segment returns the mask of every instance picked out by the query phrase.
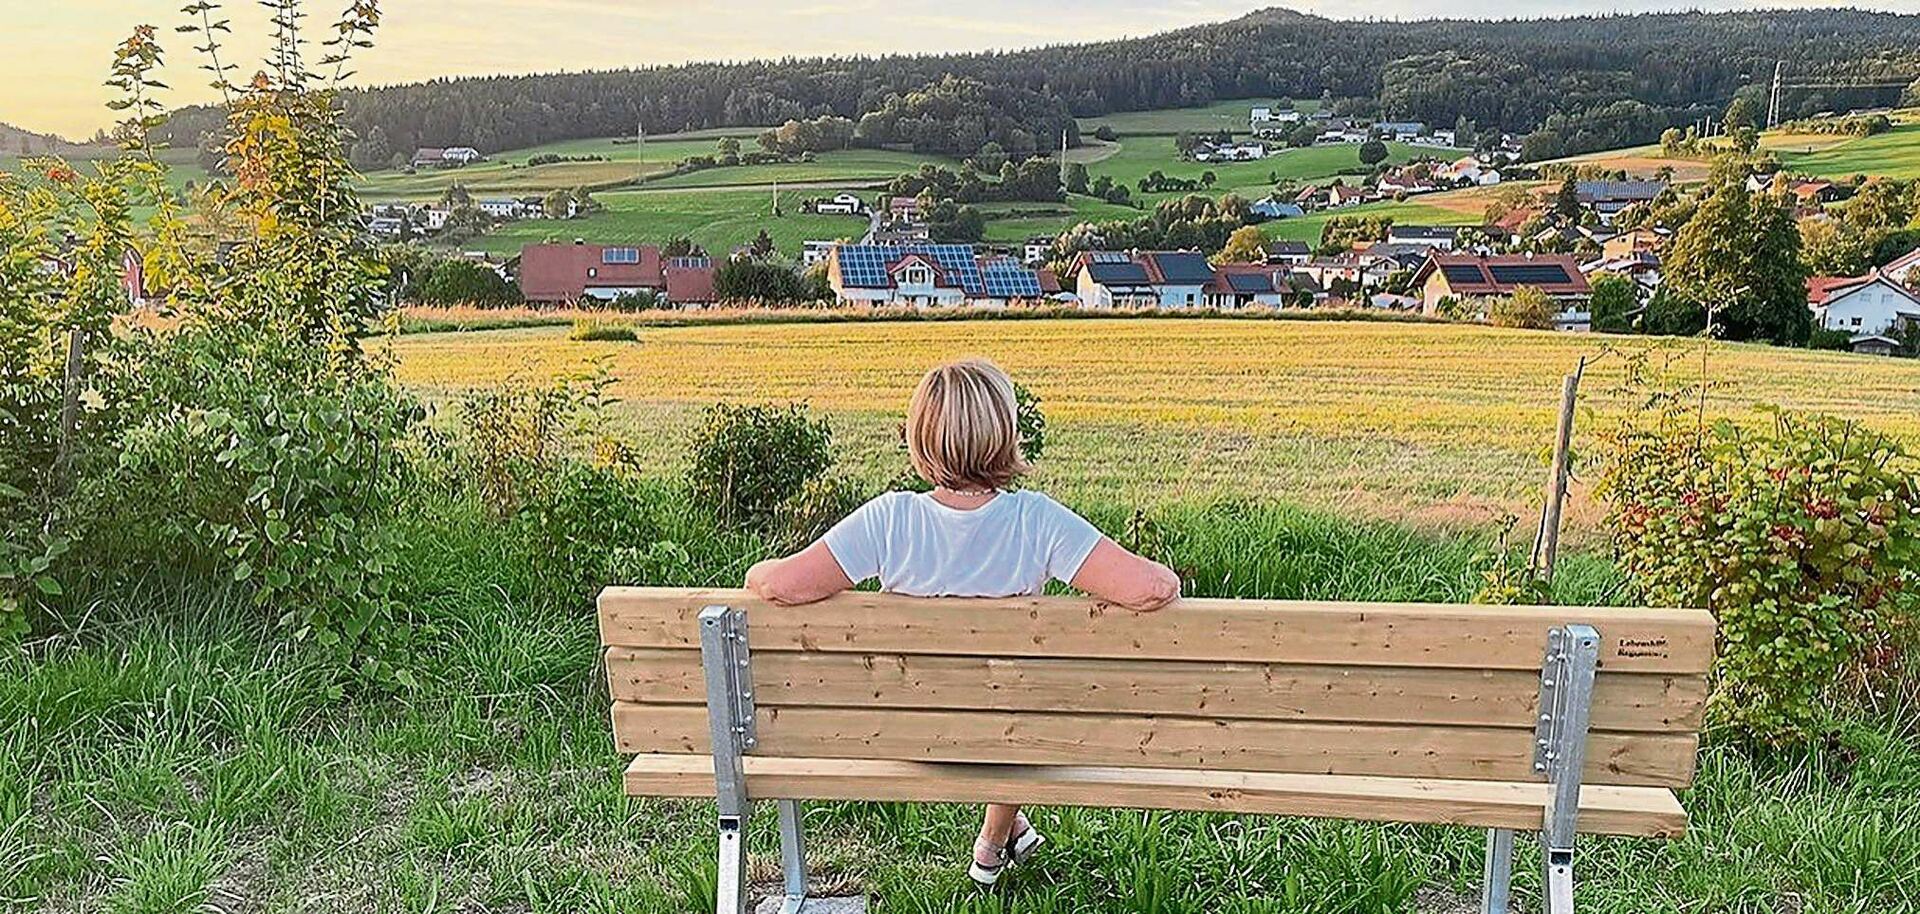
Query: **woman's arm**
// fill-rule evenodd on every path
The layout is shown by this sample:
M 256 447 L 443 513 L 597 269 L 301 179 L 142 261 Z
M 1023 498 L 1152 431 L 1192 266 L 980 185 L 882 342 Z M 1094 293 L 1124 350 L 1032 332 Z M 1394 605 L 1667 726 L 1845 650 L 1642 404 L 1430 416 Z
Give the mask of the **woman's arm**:
M 1074 588 L 1099 598 L 1137 612 L 1151 612 L 1162 608 L 1178 598 L 1181 584 L 1179 577 L 1167 566 L 1132 553 L 1108 538 L 1103 537 L 1084 561 L 1070 583 Z
M 751 567 L 746 576 L 745 586 L 761 598 L 778 605 L 800 605 L 819 601 L 855 586 L 822 540 L 813 544 L 802 551 L 786 558 L 764 560 Z

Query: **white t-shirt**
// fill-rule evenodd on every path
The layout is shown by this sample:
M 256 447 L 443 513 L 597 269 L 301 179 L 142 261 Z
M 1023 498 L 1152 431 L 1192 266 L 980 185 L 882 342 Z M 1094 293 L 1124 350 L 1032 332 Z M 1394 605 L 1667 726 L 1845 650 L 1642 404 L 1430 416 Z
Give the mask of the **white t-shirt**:
M 893 492 L 877 496 L 831 529 L 822 539 L 849 579 L 857 583 L 877 576 L 885 592 L 914 596 L 1000 597 L 1039 594 L 1049 578 L 1070 582 L 1103 536 L 1091 523 L 1042 493 L 1024 490 L 1000 493 L 984 505 L 967 511 L 943 505 L 927 493 Z

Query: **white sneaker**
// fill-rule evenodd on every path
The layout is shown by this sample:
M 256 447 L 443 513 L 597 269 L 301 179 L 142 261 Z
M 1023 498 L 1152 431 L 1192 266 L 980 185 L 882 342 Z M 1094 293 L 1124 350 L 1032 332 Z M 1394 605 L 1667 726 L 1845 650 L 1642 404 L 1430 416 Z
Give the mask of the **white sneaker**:
M 1024 865 L 1046 842 L 1046 838 L 1029 824 L 1025 831 L 1013 837 L 1008 848 L 1008 855 L 1012 863 Z
M 968 872 L 969 877 L 979 886 L 990 887 L 996 884 L 998 880 L 1005 872 L 1011 863 L 1007 848 L 1003 847 L 997 850 L 997 862 L 990 865 L 979 863 L 977 850 L 973 855 Z

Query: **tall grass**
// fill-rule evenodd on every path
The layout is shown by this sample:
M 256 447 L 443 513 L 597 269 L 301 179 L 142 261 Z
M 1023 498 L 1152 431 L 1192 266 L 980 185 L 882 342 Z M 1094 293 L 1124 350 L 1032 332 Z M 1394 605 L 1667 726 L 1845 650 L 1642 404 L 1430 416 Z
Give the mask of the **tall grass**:
M 407 662 L 422 676 L 416 691 L 365 692 L 313 650 L 283 642 L 246 598 L 220 589 L 157 581 L 93 595 L 94 613 L 0 660 L 0 908 L 24 911 L 691 911 L 713 894 L 711 804 L 623 798 L 608 727 L 590 595 L 539 564 L 510 530 L 460 494 L 427 488 L 411 516 L 405 599 L 413 614 Z M 817 891 L 872 891 L 887 910 L 923 912 L 1366 912 L 1462 909 L 1480 870 L 1477 831 L 1249 816 L 1065 809 L 1036 811 L 1055 843 L 999 892 L 977 893 L 960 872 L 978 812 L 958 806 L 843 803 L 808 808 Z M 1912 911 L 1920 881 L 1920 755 L 1913 713 L 1898 709 L 1885 720 L 1849 730 L 1839 744 L 1790 757 L 1754 760 L 1716 748 L 1705 755 L 1699 785 L 1684 796 L 1696 826 L 1677 843 L 1600 839 L 1582 842 L 1580 901 L 1591 911 Z M 1388 525 L 1353 523 L 1268 502 L 1176 502 L 1137 522 L 1123 503 L 1077 505 L 1114 535 L 1147 539 L 1187 572 L 1193 593 L 1235 596 L 1453 600 L 1471 592 L 1474 544 L 1425 538 Z M 720 532 L 669 483 L 645 483 L 632 503 L 669 543 L 645 583 L 729 586 L 767 549 L 756 536 Z M 1573 555 L 1559 578 L 1562 600 L 1612 601 L 1607 563 Z M 760 816 L 751 832 L 758 884 L 774 880 L 772 817 Z M 1523 898 L 1538 889 L 1530 849 L 1517 866 Z

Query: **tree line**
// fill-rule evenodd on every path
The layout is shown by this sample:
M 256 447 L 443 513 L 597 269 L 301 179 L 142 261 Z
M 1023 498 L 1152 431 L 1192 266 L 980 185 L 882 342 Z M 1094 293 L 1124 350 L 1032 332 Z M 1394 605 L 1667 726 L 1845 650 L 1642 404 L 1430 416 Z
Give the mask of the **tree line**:
M 1913 74 L 1920 65 L 1920 16 L 1845 10 L 1690 13 L 1519 21 L 1349 22 L 1268 9 L 1242 18 L 1142 38 L 1009 52 L 706 63 L 594 72 L 463 78 L 349 91 L 340 99 L 358 142 L 377 142 L 388 155 L 422 146 L 471 145 L 489 153 L 571 139 L 767 124 L 838 116 L 861 124 L 872 143 L 969 154 L 991 140 L 1014 154 L 1051 148 L 1076 117 L 1207 104 L 1224 98 L 1377 98 L 1382 116 L 1449 125 L 1466 118 L 1486 129 L 1548 132 L 1537 151 L 1560 153 L 1655 139 L 1661 129 L 1720 112 L 1743 87 L 1751 91 L 1783 60 L 1791 73 L 1819 72 L 1830 83 Z M 194 147 L 223 122 L 215 108 L 178 111 L 157 137 L 176 146 Z M 1835 106 L 1893 103 L 1898 90 L 1823 90 L 1823 100 Z

